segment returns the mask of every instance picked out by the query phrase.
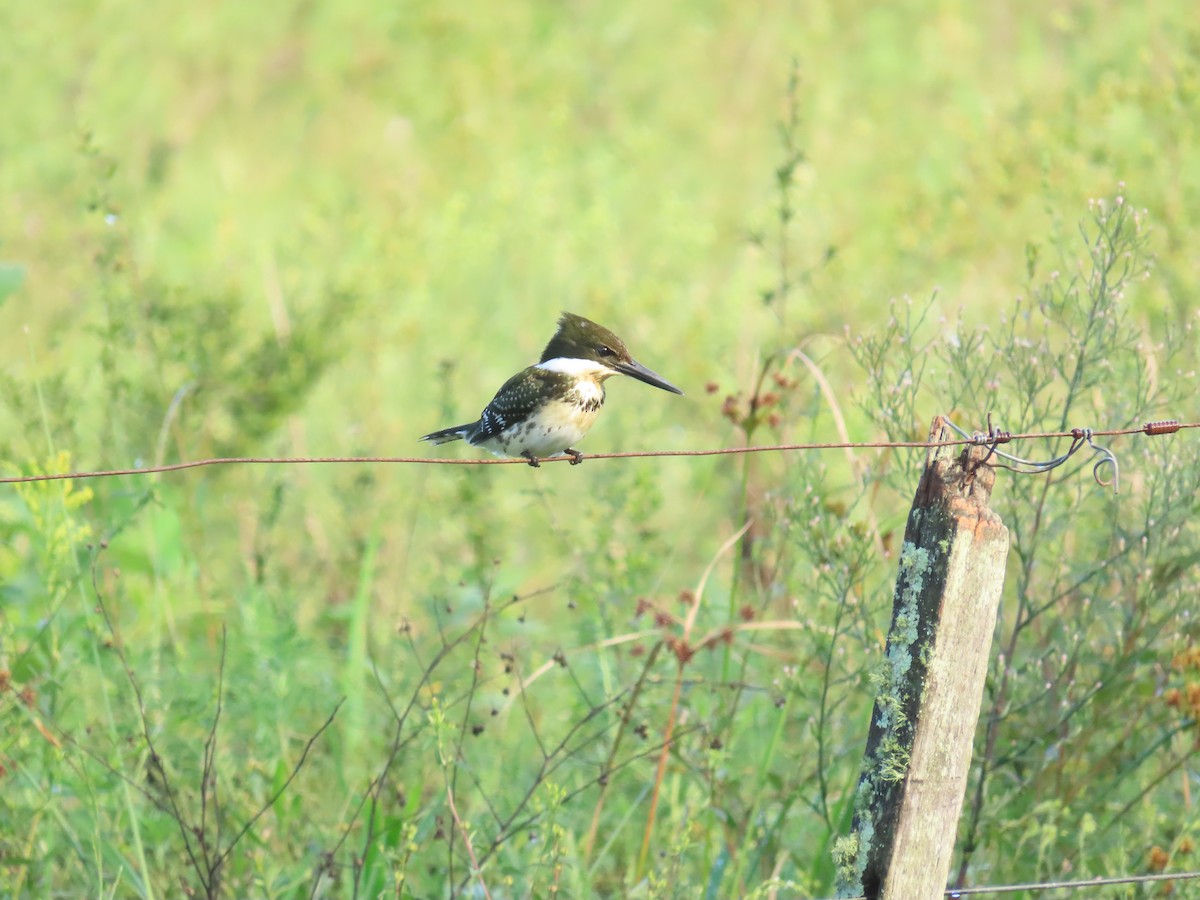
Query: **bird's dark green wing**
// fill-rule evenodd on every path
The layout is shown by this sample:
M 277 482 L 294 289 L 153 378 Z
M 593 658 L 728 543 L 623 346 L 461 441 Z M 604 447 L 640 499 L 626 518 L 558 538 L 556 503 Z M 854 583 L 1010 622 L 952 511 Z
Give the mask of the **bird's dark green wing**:
M 471 436 L 471 443 L 476 444 L 491 438 L 529 418 L 539 408 L 555 396 L 563 378 L 561 374 L 532 366 L 513 376 L 502 386 L 481 414 L 477 430 Z

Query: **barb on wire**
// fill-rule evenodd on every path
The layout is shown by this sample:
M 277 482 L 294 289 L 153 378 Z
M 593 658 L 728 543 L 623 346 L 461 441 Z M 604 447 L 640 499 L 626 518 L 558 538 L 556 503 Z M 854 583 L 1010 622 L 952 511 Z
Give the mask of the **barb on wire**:
M 949 428 L 971 443 L 989 448 L 989 453 L 979 464 L 986 464 L 993 455 L 1008 461 L 1013 465 L 994 464 L 996 468 L 1003 468 L 1022 474 L 1040 474 L 1048 472 L 1063 465 L 1086 444 L 1093 451 L 1100 456 L 1093 467 L 1093 476 L 1098 485 L 1113 488 L 1114 494 L 1119 493 L 1119 463 L 1112 451 L 1095 443 L 1094 439 L 1095 431 L 1090 428 L 1075 428 L 1066 434 L 1073 439 L 1065 453 L 1046 461 L 1029 460 L 998 450 L 998 445 L 1013 440 L 1013 435 L 1009 432 L 992 428 L 990 413 L 988 417 L 989 432 L 967 432 L 944 416 L 943 420 Z M 1150 431 L 1150 426 L 1162 423 L 1151 423 L 1138 431 L 1148 434 L 1171 433 L 1163 431 Z M 1105 464 L 1112 467 L 1112 477 L 1106 480 L 1101 472 Z
M 983 459 L 978 462 L 976 466 L 985 466 L 996 452 L 999 444 L 1012 442 L 1012 433 L 993 427 L 991 413 L 989 412 L 987 417 L 988 429 L 986 434 L 975 432 L 971 435 L 972 442 L 988 446 L 990 451 Z M 947 417 L 942 418 L 954 431 L 966 435 L 960 430 Z

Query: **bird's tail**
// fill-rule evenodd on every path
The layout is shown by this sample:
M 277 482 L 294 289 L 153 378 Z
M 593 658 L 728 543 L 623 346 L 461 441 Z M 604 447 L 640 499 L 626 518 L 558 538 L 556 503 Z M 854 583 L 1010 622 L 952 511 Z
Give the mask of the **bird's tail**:
M 474 423 L 463 425 L 455 426 L 424 435 L 418 440 L 429 442 L 433 444 L 438 445 L 458 440 L 463 439 L 472 428 Z

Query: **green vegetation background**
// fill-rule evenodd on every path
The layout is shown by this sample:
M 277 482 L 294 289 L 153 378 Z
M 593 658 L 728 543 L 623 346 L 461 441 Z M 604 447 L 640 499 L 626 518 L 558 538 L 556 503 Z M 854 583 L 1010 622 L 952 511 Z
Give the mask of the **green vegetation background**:
M 122 467 L 219 455 L 416 455 L 419 434 L 474 417 L 503 379 L 535 358 L 563 308 L 591 316 L 625 336 L 636 357 L 685 389 L 682 399 L 619 379 L 585 450 L 677 449 L 838 438 L 831 397 L 857 440 L 878 437 L 869 386 L 846 338 L 890 327 L 893 297 L 937 298 L 925 326 L 945 333 L 940 316 L 994 326 L 1055 269 L 1091 199 L 1126 191 L 1149 216 L 1153 276 L 1126 295 L 1131 328 L 1188 335 L 1200 281 L 1200 23 L 1191 4 L 757 3 L 112 3 L 0 6 L 0 458 L 9 472 Z M 857 482 L 839 463 L 667 459 L 527 467 L 248 467 L 0 492 L 3 712 L 0 861 L 6 893 L 174 897 L 183 887 L 238 896 L 439 896 L 470 874 L 467 850 L 496 845 L 479 881 L 512 896 L 735 895 L 757 889 L 832 892 L 831 842 L 844 831 L 872 693 L 866 666 L 886 635 L 893 559 L 862 553 L 837 604 L 825 597 L 819 560 L 780 547 L 813 536 L 765 513 L 782 496 L 823 498 L 810 512 L 830 544 L 902 530 L 912 482 Z M 1176 758 L 1196 730 L 1160 700 L 1192 635 L 1182 613 L 1137 652 L 1138 690 L 1097 713 L 1099 723 L 1151 706 L 1176 724 L 1147 754 L 1175 752 L 1170 765 L 1138 771 L 1119 824 L 1086 847 L 1106 800 L 1080 789 L 1097 760 L 1082 752 L 1068 791 L 1046 786 L 990 819 L 969 873 L 973 882 L 1146 870 L 1156 849 L 1185 865 L 1195 824 L 1196 765 Z M 699 622 L 715 629 L 752 618 L 764 635 L 710 654 L 676 717 L 670 651 L 642 670 L 656 630 L 638 600 L 680 620 L 713 561 Z M 285 785 L 210 881 L 200 878 L 167 802 L 176 795 L 187 822 L 201 822 L 204 772 L 219 772 L 222 791 L 200 828 L 219 849 Z M 802 366 L 786 370 L 777 421 L 749 421 L 743 405 L 771 353 L 801 346 L 830 383 L 824 395 Z M 915 438 L 953 402 L 935 384 L 899 430 Z M 1069 485 L 1083 512 L 1112 514 L 1083 471 Z M 1156 378 L 1194 387 L 1195 345 L 1182 338 L 1182 363 Z M 827 706 L 834 647 L 850 655 L 837 712 Z M 606 754 L 630 747 L 626 724 L 647 749 L 608 779 Z M 677 718 L 682 745 L 659 771 L 656 748 Z M 346 699 L 291 783 L 286 778 L 340 697 Z M 764 524 L 728 553 L 721 548 L 756 509 Z M 982 428 L 988 404 L 956 403 L 962 425 Z M 1195 589 L 1194 560 L 1181 556 L 1171 590 Z M 467 628 L 462 660 L 433 654 Z M 1024 769 L 1014 766 L 1003 789 L 1020 794 Z M 498 828 L 515 807 L 532 822 Z M 1196 420 L 1194 406 L 1157 412 Z M 516 701 L 516 677 L 538 677 Z M 616 648 L 599 642 L 649 632 Z

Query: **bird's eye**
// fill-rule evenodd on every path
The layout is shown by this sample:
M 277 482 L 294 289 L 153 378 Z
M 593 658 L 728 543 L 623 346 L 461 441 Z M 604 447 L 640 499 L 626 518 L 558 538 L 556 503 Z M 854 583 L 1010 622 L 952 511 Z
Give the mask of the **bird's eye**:
M 598 348 L 598 352 L 601 356 L 605 357 L 614 356 L 616 352 L 606 345 L 600 345 Z

